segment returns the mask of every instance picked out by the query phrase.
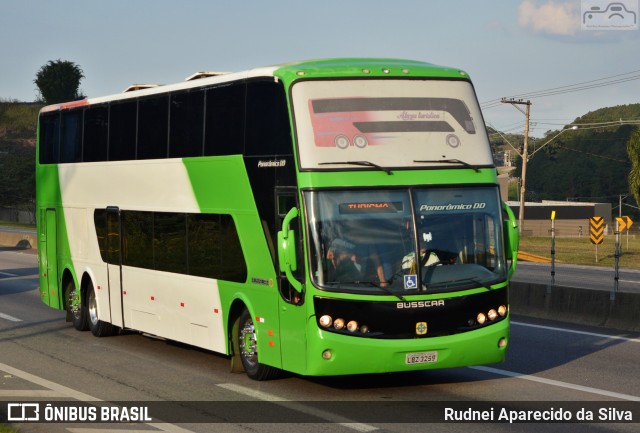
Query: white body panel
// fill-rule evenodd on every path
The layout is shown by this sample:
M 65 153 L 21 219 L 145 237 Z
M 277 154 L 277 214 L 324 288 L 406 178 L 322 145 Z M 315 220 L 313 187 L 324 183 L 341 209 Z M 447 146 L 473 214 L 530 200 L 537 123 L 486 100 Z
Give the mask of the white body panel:
M 95 290 L 99 317 L 104 321 L 223 353 L 227 353 L 227 339 L 224 332 L 217 280 L 123 266 L 108 265 L 101 259 L 94 222 L 94 210 L 114 206 L 124 210 L 198 213 L 199 209 L 184 165 L 180 159 L 59 165 L 59 178 L 72 260 L 79 280 L 86 272 L 92 280 Z

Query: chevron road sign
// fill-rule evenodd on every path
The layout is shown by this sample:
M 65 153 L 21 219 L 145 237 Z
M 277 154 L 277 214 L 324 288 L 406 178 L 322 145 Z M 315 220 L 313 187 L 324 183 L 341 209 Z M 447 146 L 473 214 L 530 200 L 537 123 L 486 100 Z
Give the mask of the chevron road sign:
M 626 229 L 630 229 L 633 224 L 633 221 L 627 216 L 624 216 L 620 217 L 615 218 L 618 222 L 618 230 L 621 232 L 625 230 Z
M 593 244 L 598 245 L 603 243 L 604 237 L 604 232 L 605 222 L 603 217 L 599 216 L 595 216 L 590 218 L 590 239 Z

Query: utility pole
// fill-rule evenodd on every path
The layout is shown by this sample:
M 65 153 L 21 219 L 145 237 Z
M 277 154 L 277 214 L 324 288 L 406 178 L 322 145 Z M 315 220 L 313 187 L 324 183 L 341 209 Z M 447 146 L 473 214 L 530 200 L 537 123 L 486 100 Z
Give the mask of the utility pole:
M 519 219 L 519 233 L 522 235 L 524 224 L 524 211 L 526 184 L 526 171 L 528 159 L 528 141 L 530 118 L 530 108 L 531 104 L 530 100 L 524 101 L 521 99 L 517 100 L 513 99 L 508 99 L 502 98 L 501 103 L 511 103 L 515 108 L 524 113 L 525 117 L 525 121 L 524 140 L 522 156 L 522 168 L 521 181 L 520 196 Z M 518 105 L 525 105 L 526 107 L 524 112 Z

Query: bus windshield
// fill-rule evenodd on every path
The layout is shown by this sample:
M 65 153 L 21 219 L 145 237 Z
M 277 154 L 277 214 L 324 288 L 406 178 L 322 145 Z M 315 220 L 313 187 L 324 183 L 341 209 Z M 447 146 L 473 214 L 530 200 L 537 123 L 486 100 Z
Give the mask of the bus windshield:
M 493 164 L 482 119 L 471 83 L 466 81 L 436 80 L 388 80 L 304 81 L 295 85 L 292 92 L 297 131 L 299 155 L 302 169 L 335 168 L 345 161 L 368 162 L 384 167 L 419 167 L 445 160 L 459 160 L 474 166 L 489 166 Z
M 460 188 L 419 188 L 406 190 L 330 191 L 305 191 L 305 202 L 310 223 L 311 262 L 312 280 L 318 288 L 331 291 L 404 295 L 416 294 L 422 291 L 437 292 L 459 290 L 490 285 L 505 280 L 506 275 L 501 233 L 501 217 L 497 187 L 468 187 Z

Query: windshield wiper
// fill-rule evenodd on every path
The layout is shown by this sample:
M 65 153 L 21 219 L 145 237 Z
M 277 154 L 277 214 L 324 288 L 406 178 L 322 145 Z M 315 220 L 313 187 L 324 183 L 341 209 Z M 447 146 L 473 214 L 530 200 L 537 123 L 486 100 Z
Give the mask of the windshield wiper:
M 471 169 L 472 169 L 476 172 L 480 172 L 479 168 L 461 160 L 457 159 L 444 159 L 440 160 L 415 160 L 412 162 L 417 163 L 438 163 L 455 164 L 459 164 Z
M 381 289 L 384 292 L 388 294 L 396 297 L 402 301 L 405 301 L 405 298 L 401 295 L 397 293 L 386 287 L 383 287 L 379 282 L 375 281 L 363 281 L 357 280 L 359 281 L 330 281 L 325 283 L 330 284 L 334 284 L 341 288 L 343 284 L 366 285 L 374 287 Z
M 322 162 L 317 165 L 355 165 L 360 166 L 373 167 L 385 172 L 389 175 L 393 174 L 391 170 L 388 168 L 383 167 L 377 164 L 367 161 L 338 161 L 334 162 Z
M 475 278 L 460 278 L 462 279 L 450 280 L 444 281 L 436 283 L 431 286 L 428 286 L 431 288 L 441 286 L 443 285 L 448 287 L 450 283 L 451 284 L 454 283 L 467 282 L 471 282 L 476 284 L 488 290 L 493 290 L 491 286 Z

